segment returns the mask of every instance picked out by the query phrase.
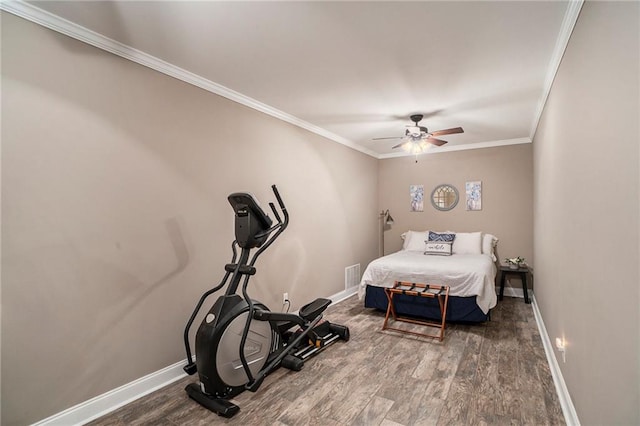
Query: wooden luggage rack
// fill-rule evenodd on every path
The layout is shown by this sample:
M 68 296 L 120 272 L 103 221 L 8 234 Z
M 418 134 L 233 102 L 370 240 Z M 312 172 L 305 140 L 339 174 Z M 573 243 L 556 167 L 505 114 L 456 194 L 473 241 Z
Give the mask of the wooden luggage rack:
M 425 337 L 438 338 L 441 342 L 444 338 L 445 324 L 449 292 L 449 286 L 414 283 L 400 281 L 396 281 L 392 288 L 384 288 L 388 299 L 388 305 L 382 330 L 392 330 L 416 335 Z M 439 303 L 441 315 L 441 323 L 398 316 L 395 311 L 393 300 L 395 294 L 402 294 L 410 296 L 418 297 L 437 298 Z M 436 334 L 423 333 L 391 327 L 388 325 L 390 314 L 394 321 L 399 321 L 427 326 L 436 328 L 440 331 Z

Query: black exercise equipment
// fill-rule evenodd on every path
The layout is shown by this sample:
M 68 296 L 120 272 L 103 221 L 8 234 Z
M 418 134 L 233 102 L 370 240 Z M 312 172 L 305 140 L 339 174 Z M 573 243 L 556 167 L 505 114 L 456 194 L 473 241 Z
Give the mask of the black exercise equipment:
M 256 274 L 255 263 L 259 255 L 263 253 L 286 228 L 289 221 L 289 215 L 276 186 L 272 184 L 272 189 L 279 205 L 283 221 L 273 202 L 269 204 L 277 223 L 273 223 L 250 193 L 234 193 L 227 197 L 235 213 L 235 239 L 232 245 L 233 256 L 231 262 L 225 266 L 225 274 L 220 284 L 202 295 L 185 328 L 184 341 L 187 357 L 187 364 L 183 369 L 190 375 L 199 373 L 199 383 L 189 384 L 185 389 L 190 397 L 205 407 L 225 417 L 231 417 L 239 411 L 239 407 L 228 400 L 245 390 L 255 392 L 268 374 L 281 366 L 296 371 L 302 369 L 305 360 L 321 351 L 339 339 L 349 341 L 349 328 L 321 320 L 323 312 L 332 301 L 320 298 L 302 307 L 297 314 L 272 312 L 263 304 L 250 298 L 246 291 L 250 277 Z M 195 350 L 196 358 L 194 363 L 189 342 L 189 330 L 206 298 L 228 283 L 224 296 L 220 296 L 201 322 L 196 334 Z M 242 280 L 242 295 L 235 294 Z M 238 255 L 237 247 L 242 248 L 237 262 Z M 257 250 L 250 258 L 251 249 Z

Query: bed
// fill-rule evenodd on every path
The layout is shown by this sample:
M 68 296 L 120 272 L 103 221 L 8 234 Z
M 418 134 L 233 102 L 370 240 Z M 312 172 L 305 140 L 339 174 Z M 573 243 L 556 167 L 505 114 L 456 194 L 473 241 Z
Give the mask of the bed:
M 387 299 L 384 288 L 393 286 L 396 280 L 411 282 L 446 285 L 450 287 L 450 294 L 446 320 L 452 322 L 481 322 L 489 320 L 490 310 L 496 305 L 495 278 L 497 271 L 494 250 L 498 239 L 491 234 L 473 233 L 455 233 L 455 238 L 450 245 L 450 255 L 426 254 L 424 245 L 428 241 L 429 231 L 409 231 L 404 234 L 403 250 L 374 260 L 367 266 L 361 280 L 358 292 L 360 298 L 366 307 L 387 310 Z M 437 301 L 429 298 L 418 298 L 399 294 L 393 299 L 397 313 L 435 320 L 439 320 L 441 315 Z

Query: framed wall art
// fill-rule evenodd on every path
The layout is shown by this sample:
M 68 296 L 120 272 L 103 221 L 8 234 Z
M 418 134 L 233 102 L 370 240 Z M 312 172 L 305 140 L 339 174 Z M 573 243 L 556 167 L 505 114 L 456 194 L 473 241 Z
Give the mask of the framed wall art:
M 412 212 L 420 212 L 424 211 L 424 185 L 410 185 L 410 201 L 411 199 L 410 210 Z
M 481 181 L 474 181 L 470 182 L 466 182 L 465 186 L 466 198 L 466 210 L 471 211 L 478 211 L 482 209 L 482 186 Z

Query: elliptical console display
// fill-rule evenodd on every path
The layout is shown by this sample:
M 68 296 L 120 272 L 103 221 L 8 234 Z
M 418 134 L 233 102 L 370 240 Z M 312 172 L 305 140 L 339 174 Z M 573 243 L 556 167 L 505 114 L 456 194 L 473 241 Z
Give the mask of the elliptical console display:
M 256 274 L 255 263 L 259 255 L 263 253 L 288 226 L 289 215 L 276 186 L 271 185 L 283 219 L 273 203 L 268 203 L 276 220 L 275 224 L 250 193 L 234 193 L 227 197 L 235 213 L 235 239 L 232 244 L 232 261 L 225 266 L 225 275 L 219 284 L 202 295 L 185 328 L 184 341 L 187 357 L 187 364 L 183 369 L 190 375 L 198 373 L 200 382 L 189 384 L 186 388 L 188 395 L 200 404 L 224 417 L 231 417 L 239 411 L 239 407 L 228 400 L 245 390 L 256 392 L 266 376 L 281 366 L 297 371 L 301 370 L 306 359 L 317 354 L 338 340 L 349 341 L 349 331 L 347 327 L 322 321 L 322 314 L 332 301 L 328 299 L 319 298 L 301 308 L 298 314 L 272 312 L 263 304 L 250 298 L 247 289 L 250 277 Z M 206 298 L 226 285 L 225 293 L 219 297 L 203 319 L 197 331 L 195 344 L 196 358 L 194 363 L 189 342 L 189 331 Z M 241 296 L 236 292 L 242 281 Z

